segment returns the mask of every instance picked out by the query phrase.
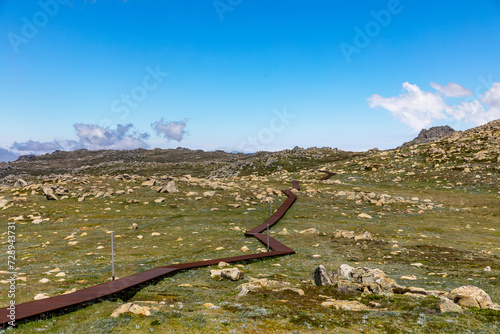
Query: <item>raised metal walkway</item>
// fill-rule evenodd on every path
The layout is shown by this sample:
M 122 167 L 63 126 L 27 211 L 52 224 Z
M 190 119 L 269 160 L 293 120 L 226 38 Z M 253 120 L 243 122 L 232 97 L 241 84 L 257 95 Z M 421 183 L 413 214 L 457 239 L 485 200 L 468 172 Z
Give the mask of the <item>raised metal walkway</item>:
M 271 227 L 279 221 L 293 204 L 297 197 L 291 190 L 283 190 L 283 193 L 288 197 L 270 218 L 260 225 L 245 233 L 245 236 L 249 236 L 254 237 L 266 245 L 269 239 L 269 247 L 272 251 L 233 257 L 216 259 L 197 262 L 178 264 L 163 267 L 159 267 L 137 274 L 87 288 L 68 294 L 56 296 L 40 300 L 15 305 L 15 324 L 16 322 L 39 318 L 45 315 L 63 313 L 95 303 L 107 298 L 115 298 L 120 294 L 130 290 L 137 289 L 144 285 L 157 281 L 172 273 L 182 270 L 215 265 L 222 261 L 229 263 L 259 259 L 272 257 L 295 253 L 295 251 L 266 234 L 261 234 L 269 227 Z M 0 309 L 0 326 L 5 328 L 12 319 L 8 316 L 12 313 L 7 307 Z M 293 188 L 300 190 L 298 181 L 292 181 Z
M 319 179 L 322 181 L 326 180 L 328 179 L 334 175 L 336 175 L 336 173 L 331 172 L 323 170 L 318 170 L 318 172 L 324 173 L 328 174 L 323 177 Z

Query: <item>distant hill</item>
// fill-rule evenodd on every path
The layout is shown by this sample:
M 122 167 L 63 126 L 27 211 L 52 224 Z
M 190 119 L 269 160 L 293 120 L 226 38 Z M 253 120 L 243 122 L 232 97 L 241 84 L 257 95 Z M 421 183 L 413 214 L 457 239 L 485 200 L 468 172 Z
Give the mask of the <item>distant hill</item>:
M 102 175 L 109 174 L 116 175 L 126 173 L 144 175 L 164 174 L 177 175 L 183 175 L 189 171 L 193 176 L 214 177 L 229 177 L 237 175 L 246 175 L 258 172 L 264 172 L 271 173 L 283 169 L 292 171 L 307 165 L 313 166 L 319 163 L 348 159 L 357 153 L 346 152 L 330 147 L 318 148 L 314 147 L 306 149 L 295 147 L 295 149 L 276 152 L 257 152 L 253 154 L 237 153 L 228 153 L 220 150 L 214 151 L 191 150 L 186 148 L 166 149 L 104 150 L 95 151 L 83 149 L 72 151 L 57 151 L 39 156 L 27 155 L 19 157 L 17 161 L 5 162 L 0 162 L 0 179 L 8 177 L 15 181 L 16 176 L 27 175 L 71 174 L 75 175 L 88 174 Z
M 428 129 L 422 129 L 417 137 L 411 141 L 403 143 L 402 145 L 397 148 L 398 149 L 406 148 L 415 145 L 427 143 L 435 141 L 442 138 L 450 135 L 456 132 L 454 129 L 449 126 L 435 126 L 437 127 L 432 127 Z

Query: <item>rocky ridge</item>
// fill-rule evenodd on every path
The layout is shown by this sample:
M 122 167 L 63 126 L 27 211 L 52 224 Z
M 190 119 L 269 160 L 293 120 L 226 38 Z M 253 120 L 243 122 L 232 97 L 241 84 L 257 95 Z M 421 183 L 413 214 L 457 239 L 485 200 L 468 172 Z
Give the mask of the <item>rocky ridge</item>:
M 404 143 L 396 149 L 408 148 L 406 147 L 422 144 L 429 143 L 450 135 L 456 132 L 454 129 L 448 126 L 435 126 L 437 127 L 432 127 L 428 129 L 422 129 L 417 137 L 410 141 Z

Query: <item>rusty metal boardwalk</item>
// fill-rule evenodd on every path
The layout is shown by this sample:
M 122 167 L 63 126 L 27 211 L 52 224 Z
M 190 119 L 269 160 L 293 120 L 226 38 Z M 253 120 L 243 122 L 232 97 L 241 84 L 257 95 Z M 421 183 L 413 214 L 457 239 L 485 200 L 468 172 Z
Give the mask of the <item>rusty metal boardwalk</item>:
M 261 234 L 269 227 L 271 227 L 279 221 L 293 204 L 297 197 L 291 190 L 282 190 L 287 198 L 270 218 L 260 225 L 245 233 L 245 236 L 254 237 L 266 245 L 269 239 L 269 248 L 273 251 L 233 257 L 216 259 L 197 262 L 178 264 L 163 267 L 159 267 L 140 273 L 109 282 L 87 288 L 71 293 L 16 305 L 15 306 L 15 322 L 24 321 L 37 318 L 46 315 L 63 313 L 95 303 L 107 298 L 113 298 L 124 292 L 139 288 L 145 285 L 159 280 L 170 274 L 183 270 L 214 265 L 222 261 L 229 263 L 272 257 L 296 253 L 290 248 L 271 237 L 266 234 Z M 8 322 L 12 320 L 9 316 L 12 312 L 7 307 L 0 309 L 0 327 L 6 327 Z M 299 190 L 299 186 L 298 181 L 292 181 L 293 188 Z
M 328 179 L 333 176 L 337 174 L 335 173 L 323 170 L 318 170 L 318 172 L 324 173 L 328 174 L 326 175 L 319 179 L 319 180 L 323 181 Z

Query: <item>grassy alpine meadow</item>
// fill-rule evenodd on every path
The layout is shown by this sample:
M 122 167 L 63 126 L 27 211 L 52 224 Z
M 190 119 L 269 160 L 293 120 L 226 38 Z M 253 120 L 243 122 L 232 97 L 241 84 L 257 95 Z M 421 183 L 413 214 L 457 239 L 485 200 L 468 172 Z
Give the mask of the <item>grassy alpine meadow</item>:
M 233 176 L 217 177 L 235 166 L 225 165 L 203 169 L 199 164 L 193 164 L 193 177 L 187 167 L 172 170 L 158 162 L 136 173 L 127 166 L 116 173 L 103 169 L 72 174 L 22 175 L 28 186 L 1 188 L 0 198 L 9 201 L 0 212 L 3 231 L 0 237 L 3 247 L 7 247 L 7 224 L 15 221 L 16 243 L 16 303 L 29 302 L 41 295 L 51 297 L 106 282 L 111 279 L 111 231 L 114 235 L 116 277 L 121 278 L 160 266 L 235 256 L 268 251 L 257 239 L 244 237 L 247 218 L 249 229 L 261 224 L 287 197 L 279 191 L 291 187 L 292 180 L 298 180 L 301 188 L 296 202 L 281 221 L 270 230 L 271 236 L 295 250 L 296 254 L 230 265 L 245 273 L 241 281 L 212 278 L 209 271 L 217 266 L 179 272 L 114 300 L 107 300 L 60 315 L 20 323 L 15 330 L 21 333 L 150 333 L 194 333 L 353 332 L 386 333 L 470 332 L 493 333 L 500 331 L 500 312 L 490 309 L 464 308 L 462 313 L 440 313 L 437 307 L 439 297 L 404 294 L 378 295 L 338 289 L 334 286 L 314 286 L 309 275 L 320 265 L 335 273 L 341 264 L 381 270 L 398 284 L 431 290 L 448 291 L 466 285 L 473 285 L 485 291 L 495 303 L 500 303 L 500 195 L 498 184 L 499 169 L 494 160 L 471 161 L 467 167 L 460 167 L 450 158 L 436 162 L 427 144 L 408 149 L 359 153 L 325 152 L 316 162 L 312 155 L 284 162 L 288 169 L 283 168 L 280 156 L 270 165 L 266 157 L 258 156 L 253 161 L 254 165 L 240 164 Z M 111 318 L 113 311 L 126 302 L 149 308 L 150 315 L 124 314 Z M 239 286 L 257 279 L 277 282 L 288 289 L 277 289 L 270 285 L 243 295 Z M 372 309 L 360 311 L 324 306 L 324 300 L 356 301 Z M 3 308 L 10 304 L 6 269 L 2 274 L 0 302 Z M 40 190 L 45 185 L 55 190 L 59 200 L 47 200 Z M 159 193 L 158 189 L 174 180 L 177 192 Z M 319 169 L 337 173 L 330 180 L 320 181 Z M 371 238 L 342 237 L 342 231 L 359 235 L 368 231 Z

